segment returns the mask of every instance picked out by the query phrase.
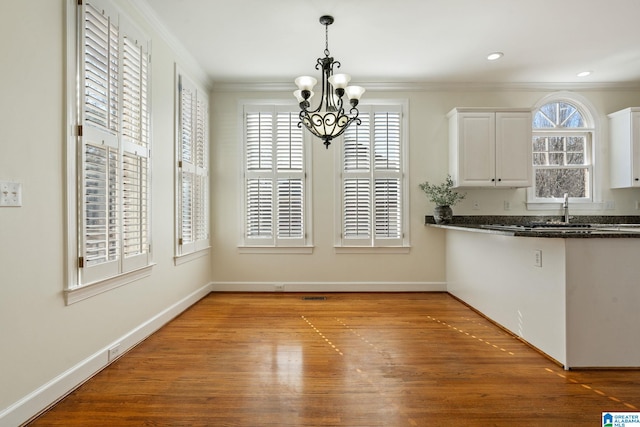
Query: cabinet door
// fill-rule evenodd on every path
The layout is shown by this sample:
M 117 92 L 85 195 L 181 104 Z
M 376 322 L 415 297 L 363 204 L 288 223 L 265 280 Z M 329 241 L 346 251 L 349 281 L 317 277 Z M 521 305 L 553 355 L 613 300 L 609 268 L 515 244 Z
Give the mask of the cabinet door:
M 508 187 L 526 187 L 532 185 L 532 126 L 531 113 L 525 112 L 496 112 L 496 175 L 496 185 Z
M 459 186 L 471 187 L 476 186 L 493 186 L 495 181 L 495 114 L 491 112 L 469 112 L 459 113 L 458 120 L 458 150 Z
M 631 146 L 631 153 L 632 169 L 630 179 L 631 177 L 631 187 L 640 187 L 640 112 L 633 112 L 631 120 L 632 127 Z
M 610 180 L 612 188 L 621 188 L 640 187 L 640 110 L 636 108 L 630 108 L 613 113 L 609 115 L 610 149 Z

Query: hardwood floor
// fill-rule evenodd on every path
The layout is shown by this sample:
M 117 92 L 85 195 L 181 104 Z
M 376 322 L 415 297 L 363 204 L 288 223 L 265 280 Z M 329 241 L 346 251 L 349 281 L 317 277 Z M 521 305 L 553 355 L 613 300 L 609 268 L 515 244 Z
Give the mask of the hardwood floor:
M 217 293 L 209 295 L 32 422 L 31 426 L 456 426 L 582 426 L 601 426 L 602 411 L 640 412 L 640 370 L 566 371 L 445 293 L 353 293 L 321 294 L 326 300 L 302 300 L 310 294 Z

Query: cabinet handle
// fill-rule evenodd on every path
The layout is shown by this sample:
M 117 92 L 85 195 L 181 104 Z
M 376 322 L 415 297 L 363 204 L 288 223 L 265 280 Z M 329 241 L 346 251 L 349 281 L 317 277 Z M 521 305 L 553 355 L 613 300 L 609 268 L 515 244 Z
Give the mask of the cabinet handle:
M 640 179 L 639 178 L 635 178 L 635 181 L 639 181 Z
M 493 178 L 492 177 L 491 182 L 494 182 L 496 180 Z
M 499 178 L 498 181 L 501 182 L 501 178 Z

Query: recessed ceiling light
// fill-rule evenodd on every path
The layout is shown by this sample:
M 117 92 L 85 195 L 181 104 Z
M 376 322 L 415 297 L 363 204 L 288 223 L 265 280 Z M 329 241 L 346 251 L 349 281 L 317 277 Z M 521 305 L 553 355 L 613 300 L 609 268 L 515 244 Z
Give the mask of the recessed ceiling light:
M 494 53 L 490 53 L 487 57 L 487 60 L 493 61 L 499 59 L 505 55 L 501 52 L 492 52 Z
M 590 75 L 591 73 L 591 71 L 583 71 L 579 73 L 576 75 L 579 77 L 586 77 Z

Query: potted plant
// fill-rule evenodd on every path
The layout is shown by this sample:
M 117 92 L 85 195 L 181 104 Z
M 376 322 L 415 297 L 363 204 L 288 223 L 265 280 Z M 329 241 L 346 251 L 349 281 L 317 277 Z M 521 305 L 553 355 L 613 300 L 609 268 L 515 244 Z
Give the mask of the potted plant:
M 434 218 L 436 224 L 446 224 L 451 222 L 453 214 L 452 207 L 459 201 L 465 198 L 466 194 L 453 190 L 453 182 L 451 176 L 447 175 L 445 182 L 440 184 L 431 184 L 427 181 L 419 185 L 431 202 L 435 203 Z

